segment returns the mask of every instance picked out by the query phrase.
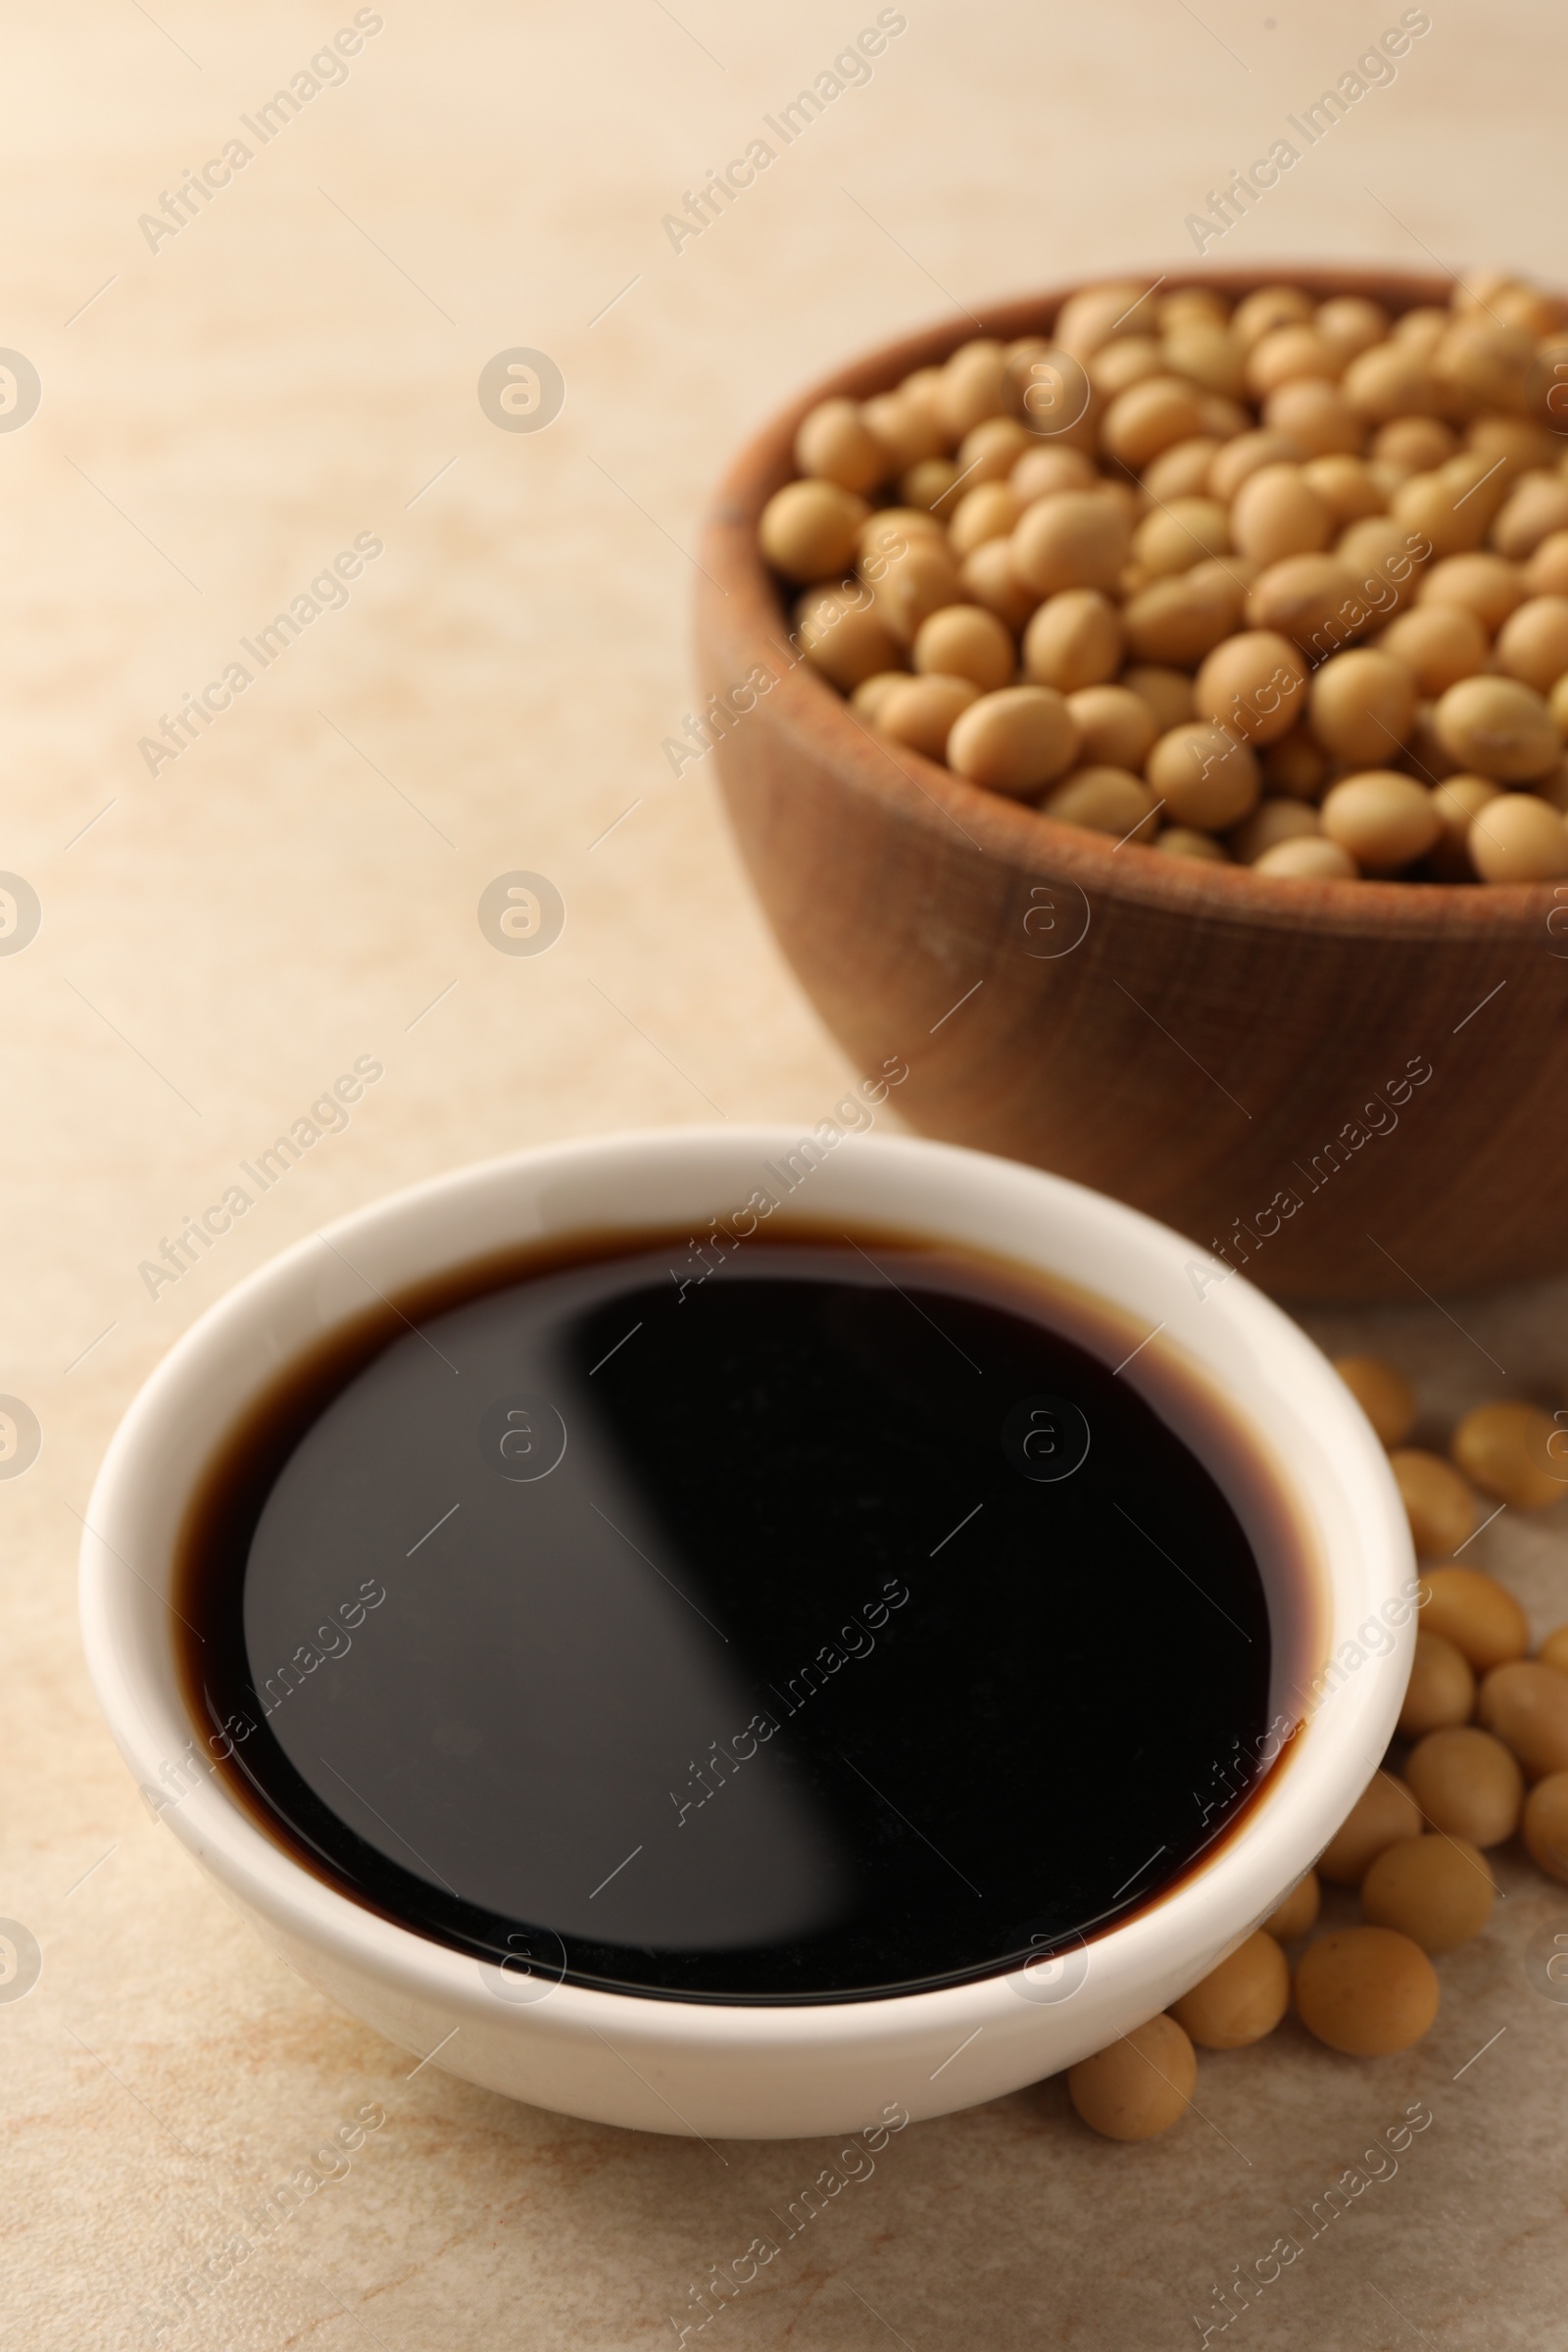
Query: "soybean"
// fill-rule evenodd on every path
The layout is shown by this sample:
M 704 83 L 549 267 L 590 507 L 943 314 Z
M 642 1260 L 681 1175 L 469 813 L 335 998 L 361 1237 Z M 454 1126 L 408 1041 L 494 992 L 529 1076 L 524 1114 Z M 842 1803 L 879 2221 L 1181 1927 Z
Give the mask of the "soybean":
M 851 710 L 868 725 L 875 726 L 888 695 L 893 689 L 907 682 L 908 673 L 901 669 L 876 671 L 854 688 L 850 698 Z
M 1433 871 L 1446 881 L 1466 881 L 1478 878 L 1469 848 L 1471 829 L 1481 809 L 1498 795 L 1499 788 L 1489 779 L 1461 774 L 1447 777 L 1434 789 L 1433 798 L 1444 828 L 1431 854 Z
M 1270 329 L 1249 351 L 1246 367 L 1247 385 L 1255 397 L 1262 399 L 1281 385 L 1302 378 L 1337 379 L 1347 363 L 1348 353 L 1304 322 L 1294 321 Z
M 1325 881 L 1355 879 L 1360 871 L 1352 857 L 1342 846 L 1319 834 L 1277 842 L 1253 860 L 1252 872 L 1284 878 Z
M 793 453 L 800 474 L 823 478 L 852 493 L 864 493 L 878 486 L 894 468 L 895 455 L 868 424 L 859 404 L 849 398 L 833 398 L 818 404 L 807 414 L 798 429 Z
M 1396 616 L 1381 634 L 1374 650 L 1392 659 L 1408 672 L 1421 695 L 1434 699 L 1464 678 L 1478 675 L 1487 667 L 1490 650 L 1486 633 L 1475 613 L 1457 605 L 1422 604 Z
M 1122 621 L 1116 607 L 1099 589 L 1083 587 L 1058 591 L 1040 606 L 1029 622 L 1022 641 L 1023 665 L 1030 679 L 1065 694 L 1109 682 L 1121 666 L 1124 639 Z
M 828 480 L 796 480 L 775 493 L 762 512 L 759 531 L 761 548 L 769 563 L 789 580 L 808 584 L 844 573 L 854 562 L 858 531 L 868 513 L 863 499 Z
M 1316 1923 L 1321 1907 L 1321 1888 L 1315 1871 L 1309 1870 L 1298 1884 L 1263 1924 L 1265 1931 L 1281 1943 L 1297 1940 L 1307 1934 Z
M 1106 344 L 1087 362 L 1087 372 L 1094 388 L 1108 403 L 1129 388 L 1162 372 L 1162 352 L 1158 340 L 1152 335 L 1123 337 Z
M 1197 2079 L 1197 2057 L 1187 2034 L 1173 2018 L 1162 2014 L 1136 2028 L 1108 2047 L 1067 2070 L 1067 2093 L 1079 2117 L 1102 2135 L 1128 2142 L 1149 2139 L 1171 2128 L 1190 2105 Z
M 1446 331 L 1433 353 L 1433 369 L 1441 382 L 1453 388 L 1469 400 L 1486 406 L 1513 409 L 1525 406 L 1527 380 L 1536 360 L 1536 339 L 1522 328 L 1485 315 L 1459 318 Z
M 1391 1451 L 1390 1463 L 1406 1508 L 1414 1547 L 1423 1558 L 1450 1554 L 1473 1533 L 1479 1515 L 1474 1494 L 1467 1482 L 1439 1456 L 1420 1448 L 1397 1448 Z
M 901 472 L 921 459 L 937 454 L 944 447 L 945 431 L 931 405 L 906 383 L 896 391 L 874 396 L 863 404 L 861 414 L 865 424 L 888 451 L 892 466 Z
M 1115 335 L 1147 332 L 1153 314 L 1147 302 L 1148 288 L 1126 280 L 1083 289 L 1068 298 L 1054 323 L 1054 340 L 1060 349 L 1080 359 L 1086 359 Z
M 1503 486 L 1494 473 L 1489 485 L 1487 466 L 1480 460 L 1462 454 L 1432 473 L 1411 477 L 1395 491 L 1390 506 L 1391 514 L 1425 541 L 1440 559 L 1476 548 L 1485 534 L 1490 517 L 1487 491 L 1496 496 Z
M 1406 1740 L 1419 1740 L 1430 1732 L 1468 1722 L 1474 1710 L 1477 1684 L 1474 1671 L 1461 1650 L 1442 1635 L 1426 1629 L 1418 1631 L 1411 1673 L 1396 1728 Z
M 1199 714 L 1248 742 L 1267 744 L 1289 732 L 1305 705 L 1307 668 L 1295 645 L 1272 630 L 1252 630 L 1234 635 L 1205 658 L 1195 684 L 1195 702 Z
M 1258 801 L 1260 784 L 1256 760 L 1248 746 L 1214 723 L 1200 720 L 1175 727 L 1158 739 L 1146 761 L 1145 775 L 1155 796 L 1163 800 L 1170 821 L 1219 832 L 1239 822 Z
M 860 590 L 834 587 L 809 591 L 797 609 L 796 627 L 802 647 L 812 666 L 844 692 L 855 690 L 867 678 L 900 663 L 901 648 L 884 624 L 872 599 Z
M 1279 386 L 1264 401 L 1262 413 L 1265 425 L 1282 433 L 1313 458 L 1329 456 L 1355 456 L 1364 448 L 1366 425 L 1338 384 L 1318 379 L 1295 378 Z
M 1154 796 L 1141 779 L 1127 771 L 1108 765 L 1079 769 L 1052 789 L 1040 805 L 1043 815 L 1123 838 L 1151 838 L 1154 825 Z
M 1292 555 L 1320 551 L 1328 545 L 1336 523 L 1333 512 L 1297 465 L 1271 464 L 1249 475 L 1237 491 L 1231 509 L 1231 532 L 1239 553 L 1262 566 Z
M 1021 423 L 1006 416 L 993 415 L 973 426 L 960 440 L 956 460 L 959 477 L 977 486 L 1004 483 L 1027 450 L 1034 445 L 1034 435 Z
M 1416 681 L 1409 668 L 1386 652 L 1366 648 L 1342 653 L 1324 662 L 1311 681 L 1310 724 L 1317 741 L 1332 755 L 1370 769 L 1385 769 L 1407 738 L 1415 714 Z
M 1285 2014 L 1290 1998 L 1290 1972 L 1281 1946 L 1266 1931 L 1254 1931 L 1234 1952 L 1171 2006 L 1171 2015 L 1198 2046 L 1224 2051 L 1250 2045 L 1272 2032 Z
M 1136 472 L 1166 449 L 1200 432 L 1204 414 L 1199 395 L 1191 384 L 1172 374 L 1152 374 L 1113 398 L 1102 421 L 1102 444 L 1113 459 Z
M 1227 836 L 1227 845 L 1235 860 L 1250 865 L 1276 847 L 1292 840 L 1315 838 L 1320 834 L 1317 814 L 1300 801 L 1287 798 L 1266 798 Z
M 1416 1401 L 1409 1383 L 1396 1366 L 1381 1358 L 1361 1353 L 1335 1358 L 1335 1368 L 1350 1390 L 1385 1447 L 1399 1446 L 1412 1429 L 1416 1414 Z
M 1246 352 L 1223 320 L 1196 316 L 1173 320 L 1166 329 L 1162 349 L 1163 360 L 1171 372 L 1187 377 L 1203 388 L 1231 398 L 1240 398 L 1247 389 Z
M 1363 1913 L 1369 1924 L 1399 1932 L 1432 1957 L 1455 1949 L 1483 1931 L 1494 1908 L 1495 1889 L 1491 1871 L 1480 1849 L 1466 1839 L 1431 1835 L 1401 1840 L 1387 1849 L 1373 1862 L 1359 1889 Z
M 1435 469 L 1457 452 L 1457 441 L 1450 427 L 1434 416 L 1405 416 L 1383 425 L 1374 435 L 1371 447 L 1371 462 L 1394 470 L 1403 477 Z
M 1212 835 L 1189 826 L 1167 826 L 1157 833 L 1151 846 L 1166 856 L 1183 857 L 1204 862 L 1232 862 L 1224 846 Z
M 1438 1730 L 1426 1736 L 1412 1750 L 1405 1766 L 1409 1784 L 1424 1816 L 1433 1828 L 1485 1848 L 1506 1841 L 1518 1825 L 1523 1795 L 1523 1781 L 1518 1763 L 1506 1745 L 1488 1731 L 1467 1725 Z
M 1481 1723 L 1499 1738 L 1518 1759 L 1528 1779 L 1533 1781 L 1568 1768 L 1568 1677 L 1538 1661 L 1522 1658 L 1495 1667 L 1482 1680 L 1477 1708 Z
M 1444 559 L 1424 574 L 1416 597 L 1419 604 L 1456 605 L 1472 613 L 1490 634 L 1495 634 L 1526 596 L 1525 580 L 1518 566 L 1494 554 L 1480 552 Z
M 1327 756 L 1305 730 L 1298 728 L 1266 748 L 1262 762 L 1263 781 L 1270 792 L 1308 801 L 1316 799 L 1327 777 L 1330 765 Z
M 902 681 L 878 702 L 876 723 L 885 734 L 935 760 L 942 760 L 957 717 L 977 699 L 979 689 L 967 678 L 930 674 Z
M 1431 793 L 1415 780 L 1391 770 L 1373 770 L 1348 778 L 1330 788 L 1321 806 L 1321 831 L 1355 858 L 1360 869 L 1375 874 L 1393 874 L 1426 853 L 1438 839 L 1443 826 Z
M 956 486 L 958 479 L 958 467 L 953 459 L 942 457 L 922 461 L 907 470 L 900 479 L 898 486 L 901 498 L 910 508 L 935 514 L 937 509 Z
M 1151 463 L 1141 477 L 1150 499 L 1157 504 L 1171 504 L 1183 498 L 1201 498 L 1207 489 L 1209 469 L 1223 443 L 1209 435 L 1200 434 L 1171 446 Z M 1228 521 L 1225 540 L 1228 546 Z
M 954 506 L 949 526 L 949 541 L 955 553 L 962 559 L 989 540 L 1006 538 L 1015 526 L 1023 510 L 1016 492 L 1005 482 L 992 481 L 969 488 Z
M 1088 686 L 1067 694 L 1068 709 L 1079 731 L 1079 751 L 1086 764 L 1116 766 L 1136 772 L 1141 769 L 1159 730 L 1155 716 L 1147 700 L 1126 684 Z
M 1409 345 L 1392 340 L 1358 355 L 1349 363 L 1342 380 L 1345 394 L 1351 407 L 1370 423 L 1386 423 L 1395 419 L 1438 415 L 1442 405 L 1441 390 L 1424 357 Z
M 1008 478 L 1008 485 L 1024 505 L 1064 490 L 1087 490 L 1096 488 L 1100 479 L 1093 462 L 1080 451 L 1052 444 L 1027 449 L 1016 462 Z
M 881 567 L 880 583 L 876 585 L 878 608 L 888 628 L 904 644 L 911 643 L 922 621 L 935 612 L 959 600 L 956 566 L 945 542 L 937 542 L 916 531 L 908 536 L 900 555 L 891 556 Z M 871 581 L 873 561 L 862 557 L 861 575 Z
M 1359 599 L 1365 618 L 1390 617 L 1404 603 L 1410 601 L 1416 587 L 1423 541 L 1391 516 L 1372 516 L 1347 526 L 1336 541 L 1335 554 L 1358 574 Z
M 1466 838 L 1468 855 L 1482 880 L 1494 883 L 1525 883 L 1554 881 L 1568 875 L 1568 829 L 1560 813 L 1550 803 L 1530 793 L 1514 792 L 1499 795 L 1475 815 Z
M 1525 474 L 1514 486 L 1492 528 L 1492 542 L 1500 554 L 1516 562 L 1528 559 L 1547 536 L 1568 526 L 1568 480 L 1558 474 L 1540 471 Z
M 1339 522 L 1347 523 L 1386 512 L 1389 496 L 1365 459 L 1345 453 L 1333 453 L 1313 459 L 1303 468 L 1304 478 L 1325 502 Z
M 912 658 L 916 671 L 965 678 L 983 693 L 1003 687 L 1013 678 L 1016 658 L 1011 633 L 997 616 L 974 605 L 957 604 L 938 609 L 922 621 L 913 641 Z
M 1015 797 L 1027 797 L 1067 772 L 1076 759 L 1079 742 L 1077 726 L 1063 697 L 1054 689 L 1027 684 L 1004 688 L 974 701 L 956 718 L 947 745 L 948 761 L 957 773 L 987 787 Z
M 1234 500 L 1244 481 L 1267 465 L 1294 464 L 1307 456 L 1300 446 L 1283 434 L 1262 428 L 1243 433 L 1223 445 L 1211 465 L 1207 486 L 1214 497 L 1228 504 Z
M 1386 1771 L 1376 1772 L 1336 1835 L 1317 1860 L 1318 1876 L 1334 1885 L 1357 1886 L 1379 1853 L 1398 1839 L 1420 1835 L 1422 1810 L 1409 1785 Z
M 1419 1602 L 1423 1629 L 1451 1642 L 1478 1673 L 1484 1674 L 1499 1665 L 1524 1656 L 1529 1646 L 1529 1627 L 1524 1611 L 1511 1592 L 1495 1579 L 1479 1570 L 1455 1563 L 1426 1569 L 1420 1581 Z
M 1129 649 L 1140 662 L 1161 665 L 1195 665 L 1238 628 L 1247 595 L 1245 584 L 1227 564 L 1208 559 L 1178 575 L 1157 580 L 1130 596 L 1122 612 Z
M 1449 1441 L 1454 1462 L 1476 1487 L 1516 1508 L 1540 1509 L 1559 1501 L 1568 1490 L 1568 1463 L 1551 1450 L 1558 1426 L 1544 1410 L 1522 1401 L 1501 1401 L 1477 1407 L 1462 1418 Z
M 1312 318 L 1316 332 L 1348 358 L 1385 340 L 1391 324 L 1387 314 L 1377 302 L 1358 296 L 1331 297 L 1319 305 Z
M 866 570 L 869 585 L 875 587 L 884 572 L 870 568 L 879 557 L 884 564 L 903 556 L 911 537 L 922 538 L 940 551 L 946 545 L 943 525 L 932 515 L 911 509 L 895 507 L 871 513 L 861 526 L 857 540 L 861 566 Z
M 1420 306 L 1398 318 L 1394 329 L 1395 339 L 1419 351 L 1423 357 L 1429 357 L 1443 337 L 1449 323 L 1449 314 L 1435 306 Z M 1457 308 L 1460 298 L 1456 293 L 1455 302 Z
M 1495 651 L 1501 670 L 1545 697 L 1568 669 L 1568 596 L 1541 595 L 1526 600 L 1515 609 L 1497 634 Z
M 1550 534 L 1539 544 L 1524 567 L 1524 585 L 1531 596 L 1568 596 L 1568 528 Z
M 1510 483 L 1526 472 L 1554 465 L 1562 445 L 1554 433 L 1521 416 L 1491 414 L 1478 416 L 1466 430 L 1466 446 L 1490 459 L 1502 461 L 1500 479 Z
M 1161 734 L 1196 717 L 1192 679 L 1177 668 L 1155 664 L 1136 664 L 1124 671 L 1121 683 L 1147 705 L 1155 718 L 1156 732 Z
M 1003 408 L 1003 381 L 1005 358 L 1002 345 L 993 338 L 977 338 L 959 347 L 947 361 L 935 389 L 935 408 L 955 443 L 983 419 L 1000 415 Z
M 1518 681 L 1496 675 L 1462 679 L 1446 692 L 1437 706 L 1436 724 L 1440 737 L 1462 767 L 1504 783 L 1525 781 L 1543 774 L 1562 757 L 1562 738 L 1545 702 L 1538 692 Z
M 1039 500 L 1025 511 L 1011 538 L 1013 562 L 1020 579 L 1044 598 L 1072 587 L 1114 588 L 1132 544 L 1130 522 L 1120 502 L 1100 490 L 1065 491 Z
M 1202 560 L 1221 556 L 1231 551 L 1227 511 L 1215 500 L 1195 496 L 1176 496 L 1152 510 L 1140 523 L 1134 535 L 1131 552 L 1134 564 L 1150 576 L 1162 576 L 1184 572 Z
M 1521 1825 L 1525 1845 L 1536 1865 L 1556 1881 L 1568 1884 L 1568 1772 L 1554 1772 L 1537 1783 L 1526 1800 Z
M 1250 350 L 1266 335 L 1282 326 L 1307 323 L 1312 318 L 1312 303 L 1300 289 L 1286 285 L 1275 285 L 1257 290 L 1241 301 L 1231 320 L 1232 329 L 1245 349 Z
M 1247 618 L 1254 628 L 1279 631 L 1316 656 L 1324 645 L 1333 643 L 1349 630 L 1361 608 L 1355 572 L 1336 554 L 1306 554 L 1285 558 L 1265 568 L 1253 582 L 1247 598 Z
M 1018 580 L 1013 568 L 1009 537 L 1001 536 L 982 542 L 964 558 L 958 571 L 958 588 L 1003 620 L 1014 632 L 1021 630 L 1040 600 Z
M 1435 2022 L 1440 2003 L 1439 1980 L 1428 1956 L 1409 1936 L 1381 1926 L 1361 1926 L 1333 1931 L 1310 1945 L 1297 1968 L 1294 1990 L 1297 2010 L 1307 2030 L 1332 2048 L 1350 2056 L 1380 2056 L 1401 2051 L 1420 2039 Z

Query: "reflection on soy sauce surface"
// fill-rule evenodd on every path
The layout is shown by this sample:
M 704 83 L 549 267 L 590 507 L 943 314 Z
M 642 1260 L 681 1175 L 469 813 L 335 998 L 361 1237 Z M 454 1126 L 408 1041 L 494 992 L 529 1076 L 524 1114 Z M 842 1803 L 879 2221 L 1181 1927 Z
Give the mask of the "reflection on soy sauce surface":
M 1184 1872 L 1252 1792 L 1222 1760 L 1261 1746 L 1300 1588 L 1289 1512 L 1221 1412 L 1192 1392 L 1183 1420 L 1248 1514 L 1135 1384 L 1171 1396 L 1172 1363 L 1126 1376 L 1121 1327 L 1001 1263 L 875 1236 L 753 1241 L 700 1284 L 671 1277 L 686 1241 L 601 1242 L 475 1272 L 283 1386 L 237 1438 L 209 1484 L 184 1549 L 188 1687 L 205 1717 L 233 1731 L 233 1772 L 271 1832 L 322 1874 L 386 1915 L 497 1965 L 502 1997 L 532 1998 L 560 1978 L 671 1998 L 815 2001 L 958 1981 L 1066 1950 Z

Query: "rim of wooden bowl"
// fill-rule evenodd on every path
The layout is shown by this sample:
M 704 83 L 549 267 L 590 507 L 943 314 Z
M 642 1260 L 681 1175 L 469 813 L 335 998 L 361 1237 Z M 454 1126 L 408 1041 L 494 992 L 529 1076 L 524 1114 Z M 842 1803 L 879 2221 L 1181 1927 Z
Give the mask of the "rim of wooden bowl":
M 831 683 L 800 658 L 766 696 L 770 718 L 856 790 L 893 805 L 904 818 L 933 833 L 956 828 L 973 846 L 1020 870 L 1051 873 L 1092 892 L 1217 922 L 1242 922 L 1288 930 L 1456 940 L 1516 939 L 1545 921 L 1561 884 L 1313 879 L 1260 875 L 1250 867 L 1180 858 L 1044 816 L 865 728 Z M 1109 270 L 1030 295 L 995 302 L 875 347 L 802 391 L 744 442 L 721 478 L 705 532 L 699 608 L 704 638 L 732 648 L 738 663 L 785 649 L 789 611 L 757 546 L 757 524 L 767 498 L 795 474 L 792 448 L 800 420 L 818 401 L 843 394 L 861 399 L 892 386 L 915 368 L 939 362 L 977 333 L 1008 340 L 1047 329 L 1071 294 L 1115 278 Z M 1373 268 L 1284 263 L 1270 269 L 1199 268 L 1164 273 L 1164 288 L 1210 287 L 1236 298 L 1273 284 L 1297 286 L 1320 300 L 1343 293 L 1368 296 L 1396 315 L 1419 305 L 1447 306 L 1451 279 Z

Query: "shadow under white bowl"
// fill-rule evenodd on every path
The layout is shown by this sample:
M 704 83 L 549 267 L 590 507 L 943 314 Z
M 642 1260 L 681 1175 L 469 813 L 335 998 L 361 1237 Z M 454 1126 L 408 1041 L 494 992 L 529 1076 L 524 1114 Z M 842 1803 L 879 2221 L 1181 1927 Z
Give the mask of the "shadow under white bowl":
M 471 2082 L 545 2108 L 632 2129 L 711 2137 L 787 2137 L 860 2129 L 892 2105 L 917 2120 L 986 2101 L 1068 2066 L 1166 2006 L 1257 1926 L 1315 1859 L 1379 1763 L 1401 1703 L 1414 1639 L 1409 1620 L 1316 1705 L 1262 1797 L 1200 1868 L 1087 1946 L 1087 1964 L 890 1997 L 774 2007 L 646 1997 L 513 1977 L 379 1917 L 303 1867 L 259 1828 L 213 1767 L 181 1695 L 169 1600 L 179 1530 L 206 1464 L 252 1401 L 301 1353 L 373 1304 L 446 1270 L 510 1248 L 579 1232 L 704 1227 L 739 1208 L 801 1140 L 795 1130 L 724 1128 L 629 1135 L 528 1152 L 445 1174 L 356 1213 L 258 1270 L 199 1319 L 150 1378 L 117 1431 L 94 1488 L 81 1553 L 81 1617 L 89 1671 L 117 1744 L 162 1819 L 269 1942 L 317 1987 L 411 2052 Z M 1404 1514 L 1381 1448 L 1346 1389 L 1302 1331 L 1240 1277 L 1203 1284 L 1219 1268 L 1169 1229 L 1066 1180 L 953 1146 L 853 1135 L 834 1148 L 801 1188 L 798 1215 L 979 1249 L 1096 1294 L 1138 1340 L 1153 1329 L 1248 1429 L 1288 1484 L 1320 1566 L 1320 1664 L 1381 1611 L 1407 1612 L 1413 1562 Z

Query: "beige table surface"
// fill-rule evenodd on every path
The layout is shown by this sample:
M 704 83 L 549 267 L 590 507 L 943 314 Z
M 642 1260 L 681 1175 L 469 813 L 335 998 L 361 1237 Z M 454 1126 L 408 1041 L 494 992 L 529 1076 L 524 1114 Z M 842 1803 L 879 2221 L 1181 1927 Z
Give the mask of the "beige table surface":
M 5 344 L 38 368 L 43 405 L 0 445 L 0 860 L 40 894 L 42 932 L 0 971 L 5 1133 L 0 1383 L 39 1415 L 42 1456 L 0 1492 L 0 1910 L 37 1936 L 42 1977 L 0 2010 L 0 2331 L 19 2347 L 667 2346 L 693 2286 L 814 2174 L 827 2148 L 645 2138 L 514 2106 L 415 2062 L 330 2008 L 257 1943 L 142 1808 L 96 1714 L 74 1631 L 74 1551 L 92 1473 L 117 1416 L 176 1333 L 252 1265 L 381 1191 L 478 1154 L 630 1124 L 819 1115 L 848 1076 L 761 928 L 701 767 L 675 782 L 660 750 L 686 710 L 690 550 L 718 455 L 782 395 L 844 353 L 965 301 L 1085 269 L 1180 263 L 1187 216 L 1400 13 L 1335 0 L 1272 17 L 1245 0 L 1048 9 L 911 0 L 869 86 L 848 90 L 721 221 L 675 253 L 660 222 L 876 14 L 858 6 L 389 0 L 343 85 L 323 88 L 265 146 L 240 126 L 355 11 L 111 0 L 48 9 L 10 3 L 0 20 Z M 1568 2014 L 1531 1987 L 1522 1947 L 1568 1900 L 1515 1868 L 1494 1929 L 1443 1967 L 1444 2013 L 1416 2051 L 1359 2067 L 1285 2029 L 1263 2049 L 1203 2060 L 1198 2116 L 1143 2151 L 1091 2139 L 1055 2082 L 906 2133 L 702 2338 L 733 2348 L 1181 2346 L 1230 2265 L 1250 2262 L 1415 2098 L 1435 2123 L 1226 2339 L 1290 2347 L 1557 2346 L 1563 2329 Z M 1217 253 L 1561 267 L 1563 19 L 1541 1 L 1431 0 L 1432 30 Z M 1436 1420 L 1499 1386 L 1553 1388 L 1568 1372 L 1563 1288 L 1542 1295 L 1319 1321 L 1329 1338 L 1383 1335 Z M 386 1078 L 200 1266 L 151 1299 L 136 1267 L 356 1056 L 369 1053 Z M 150 774 L 137 743 L 361 533 L 385 553 L 182 757 Z M 220 2281 L 245 2208 L 367 2101 L 387 2113 L 351 2168 Z M 474 920 L 485 882 L 517 866 L 551 875 L 569 910 L 560 945 L 536 960 L 497 956 Z M 565 373 L 565 412 L 538 436 L 497 431 L 474 396 L 481 366 L 515 345 L 544 348 Z M 1507 1517 L 1476 1546 L 1546 1624 L 1568 1616 L 1568 1534 Z M 238 134 L 253 156 L 199 216 L 152 250 L 137 218 Z

